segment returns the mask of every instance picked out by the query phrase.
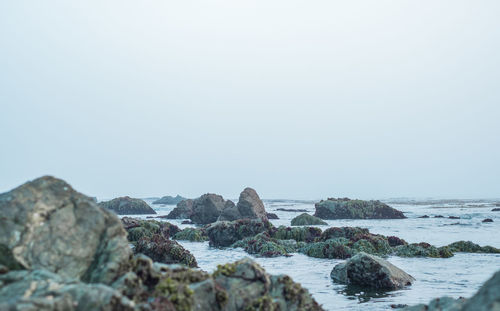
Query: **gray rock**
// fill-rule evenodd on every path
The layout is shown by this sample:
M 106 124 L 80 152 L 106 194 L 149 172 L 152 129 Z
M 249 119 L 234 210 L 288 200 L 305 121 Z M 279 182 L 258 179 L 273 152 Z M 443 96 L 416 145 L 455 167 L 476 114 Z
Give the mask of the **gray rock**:
M 114 211 L 116 214 L 121 215 L 150 214 L 156 214 L 156 212 L 144 201 L 140 199 L 131 198 L 127 196 L 124 197 L 116 198 L 110 201 L 102 202 L 99 203 L 99 206 Z
M 175 205 L 187 199 L 179 195 L 178 195 L 174 197 L 170 196 L 164 196 L 161 198 L 152 202 L 152 204 L 160 204 Z
M 195 224 L 209 224 L 215 222 L 219 217 L 223 209 L 231 206 L 235 204 L 229 203 L 224 200 L 222 196 L 214 194 L 206 194 L 193 201 L 193 212 L 190 218 Z
M 316 211 L 314 216 L 324 219 L 399 219 L 406 218 L 403 213 L 379 201 L 373 201 L 353 200 L 346 198 L 340 198 L 338 199 L 330 198 L 315 204 Z
M 437 298 L 432 300 L 428 305 L 422 304 L 404 308 L 403 311 L 458 311 L 462 310 L 463 305 L 466 300 L 462 298 L 456 299 L 449 297 L 443 297 Z
M 221 221 L 232 221 L 240 219 L 259 219 L 267 221 L 268 220 L 264 205 L 262 201 L 255 190 L 251 188 L 245 188 L 241 193 L 238 202 L 236 206 L 227 206 L 222 212 L 218 220 Z
M 126 272 L 132 252 L 128 244 L 126 232 L 117 216 L 113 212 L 100 208 L 92 199 L 73 190 L 71 186 L 62 180 L 46 176 L 24 184 L 9 192 L 0 194 L 0 263 L 11 269 L 45 269 L 52 272 L 56 272 L 62 276 L 75 278 L 88 282 L 98 282 L 108 284 L 125 272 Z
M 468 299 L 462 309 L 462 311 L 500 311 L 500 271 L 497 271 L 478 291 L 472 298 Z
M 210 241 L 210 246 L 217 247 L 227 247 L 242 239 L 255 236 L 259 233 L 270 230 L 271 224 L 267 221 L 248 219 L 241 219 L 233 222 L 219 221 L 207 227 L 205 231 Z
M 392 290 L 399 289 L 412 284 L 414 278 L 402 270 L 383 259 L 379 257 L 361 252 L 356 255 L 345 262 L 334 267 L 331 273 L 331 277 L 337 282 L 345 284 L 381 289 Z
M 0 310 L 24 311 L 41 310 L 100 310 L 104 311 L 119 310 L 134 310 L 135 304 L 119 292 L 112 288 L 103 284 L 86 284 L 70 278 L 66 278 L 45 270 L 20 270 L 10 272 L 6 274 L 0 275 Z
M 165 218 L 170 219 L 188 219 L 192 216 L 193 212 L 193 208 L 194 200 L 189 199 L 179 202 L 177 205 Z

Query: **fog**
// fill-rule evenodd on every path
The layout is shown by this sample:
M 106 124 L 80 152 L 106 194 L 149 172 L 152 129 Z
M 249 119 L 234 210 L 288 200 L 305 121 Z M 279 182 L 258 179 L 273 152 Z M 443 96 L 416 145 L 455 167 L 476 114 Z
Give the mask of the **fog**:
M 222 1 L 24 1 L 0 1 L 0 193 L 47 173 L 64 179 L 80 191 L 103 199 L 123 195 L 140 197 L 180 194 L 191 198 L 211 191 L 234 199 L 245 186 L 254 187 L 263 198 L 317 199 L 335 196 L 363 198 L 416 197 L 477 198 L 500 197 L 500 25 L 498 1 L 298 1 L 290 0 Z

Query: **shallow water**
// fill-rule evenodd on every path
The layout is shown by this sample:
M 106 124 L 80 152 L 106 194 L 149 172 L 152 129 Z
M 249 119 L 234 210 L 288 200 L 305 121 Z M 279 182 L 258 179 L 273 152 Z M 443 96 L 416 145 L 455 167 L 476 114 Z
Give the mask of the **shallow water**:
M 212 272 L 217 265 L 247 257 L 253 258 L 271 274 L 287 274 L 308 289 L 319 303 L 327 310 L 388 310 L 391 304 L 409 304 L 426 303 L 433 298 L 443 296 L 462 297 L 470 297 L 495 271 L 500 270 L 500 254 L 480 254 L 458 253 L 454 257 L 445 259 L 437 258 L 414 258 L 388 257 L 389 261 L 415 277 L 416 282 L 406 289 L 382 294 L 373 294 L 354 292 L 349 292 L 346 286 L 333 283 L 329 276 L 333 266 L 343 260 L 311 258 L 301 254 L 295 254 L 291 257 L 257 258 L 246 253 L 241 249 L 216 249 L 208 247 L 208 242 L 199 242 L 179 242 L 195 256 L 201 269 Z M 411 243 L 424 241 L 439 246 L 462 240 L 468 240 L 481 245 L 490 245 L 500 248 L 500 240 L 496 236 L 500 231 L 500 212 L 492 212 L 493 205 L 486 203 L 469 203 L 468 205 L 459 202 L 439 205 L 393 204 L 390 205 L 404 212 L 408 219 L 394 220 L 327 220 L 329 226 L 318 226 L 325 229 L 331 226 L 358 226 L 368 228 L 370 232 L 398 236 Z M 267 212 L 277 213 L 280 220 L 271 220 L 274 225 L 290 225 L 291 219 L 301 213 L 276 211 L 278 208 L 297 209 L 306 209 L 310 214 L 314 213 L 314 203 L 274 202 L 265 202 Z M 175 206 L 151 205 L 159 215 L 168 214 Z M 181 225 L 181 220 L 168 220 L 184 228 L 190 225 Z M 492 218 L 494 223 L 481 223 L 484 218 Z M 461 219 L 449 219 L 448 216 L 457 216 Z M 428 214 L 431 218 L 417 218 Z M 439 214 L 446 218 L 432 218 Z M 136 217 L 146 218 L 147 214 Z

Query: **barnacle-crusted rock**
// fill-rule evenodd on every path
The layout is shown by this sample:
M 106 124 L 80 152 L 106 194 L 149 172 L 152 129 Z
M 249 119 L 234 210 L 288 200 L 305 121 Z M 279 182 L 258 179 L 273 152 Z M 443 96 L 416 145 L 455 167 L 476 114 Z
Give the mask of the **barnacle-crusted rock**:
M 304 254 L 311 257 L 320 258 L 341 259 L 345 259 L 351 257 L 355 253 L 353 249 L 348 246 L 349 240 L 342 238 L 336 238 L 324 241 L 312 243 L 305 244 L 299 251 Z
M 304 213 L 292 219 L 291 224 L 293 226 L 297 226 L 316 225 L 328 225 L 326 222 L 317 217 L 309 215 L 310 214 Z
M 77 192 L 68 184 L 62 180 L 53 177 L 45 176 L 24 184 L 13 190 L 0 195 L 0 263 L 11 269 L 43 269 L 57 273 L 64 277 L 70 277 L 90 282 L 98 282 L 108 284 L 127 270 L 132 252 L 128 244 L 126 233 L 119 219 L 114 213 L 99 207 L 93 199 Z
M 227 247 L 242 239 L 255 236 L 259 233 L 270 230 L 272 226 L 268 221 L 246 219 L 242 219 L 231 222 L 220 221 L 210 225 L 206 228 L 206 232 L 209 238 L 210 246 L 217 247 Z
M 121 219 L 124 226 L 128 233 L 128 239 L 132 242 L 136 242 L 142 238 L 150 238 L 154 235 L 158 234 L 168 239 L 176 235 L 176 234 L 182 230 L 177 226 L 167 222 L 162 222 L 155 220 L 144 220 L 125 217 Z
M 379 257 L 361 252 L 351 258 L 345 262 L 337 265 L 334 267 L 331 273 L 331 277 L 337 282 L 346 284 L 372 288 L 392 290 L 399 289 L 412 284 L 414 278 L 389 262 Z
M 357 235 L 364 234 L 369 234 L 369 230 L 365 228 L 353 227 L 333 227 L 326 229 L 321 235 L 321 240 L 325 241 L 329 239 L 342 237 L 343 238 L 350 239 Z
M 127 196 L 123 197 L 119 197 L 109 201 L 99 203 L 99 206 L 114 211 L 116 214 L 121 215 L 148 214 L 156 214 L 156 212 L 144 201 L 140 199 L 131 198 Z
M 375 201 L 351 200 L 347 198 L 338 199 L 330 198 L 329 199 L 320 201 L 321 202 L 315 204 L 316 211 L 314 216 L 324 219 L 397 219 L 406 218 L 403 213 L 379 201 Z
M 160 235 L 155 235 L 150 238 L 143 238 L 138 241 L 137 242 L 134 248 L 134 252 L 144 254 L 158 262 L 167 264 L 180 263 L 190 267 L 197 267 L 197 263 L 195 257 L 174 240 L 169 240 Z
M 6 274 L 0 275 L 0 310 L 10 310 L 14 311 L 29 310 L 44 310 L 48 311 L 57 310 L 100 310 L 105 311 L 118 310 L 133 311 L 135 306 L 134 302 L 125 297 L 118 291 L 110 287 L 103 284 L 86 284 L 74 279 L 61 276 L 46 270 L 21 270 L 19 271 L 13 271 Z
M 448 247 L 442 247 L 438 248 L 427 243 L 423 242 L 421 243 L 415 243 L 404 245 L 396 246 L 394 249 L 394 254 L 401 257 L 425 257 L 444 258 L 448 258 L 453 256 L 453 254 Z

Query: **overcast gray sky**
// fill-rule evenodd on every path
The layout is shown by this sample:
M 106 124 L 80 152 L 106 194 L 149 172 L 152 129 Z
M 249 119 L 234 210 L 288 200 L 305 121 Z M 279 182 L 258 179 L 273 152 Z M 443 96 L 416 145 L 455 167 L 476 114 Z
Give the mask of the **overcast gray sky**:
M 103 198 L 121 195 L 142 196 L 177 194 L 193 197 L 210 191 L 235 198 L 245 186 L 252 186 L 265 198 L 319 198 L 345 196 L 362 198 L 413 197 L 500 197 L 500 1 L 429 0 L 425 1 L 313 1 L 309 0 L 123 1 L 15 1 L 0 1 L 0 193 L 46 173 L 63 178 L 80 191 Z

